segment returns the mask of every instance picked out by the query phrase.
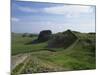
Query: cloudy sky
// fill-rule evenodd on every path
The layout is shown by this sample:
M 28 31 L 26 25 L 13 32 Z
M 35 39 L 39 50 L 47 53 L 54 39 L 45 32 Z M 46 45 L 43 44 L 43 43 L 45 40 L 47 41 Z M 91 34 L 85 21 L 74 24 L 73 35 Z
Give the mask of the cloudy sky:
M 27 32 L 28 33 L 38 33 L 42 30 L 52 30 L 53 33 L 61 32 L 66 30 L 69 29 L 82 32 L 95 32 L 95 6 L 87 6 L 73 5 L 61 4 L 47 3 L 31 2 L 23 2 L 12 0 L 12 4 L 11 19 L 12 24 L 11 26 L 12 28 L 12 32 L 23 33 Z

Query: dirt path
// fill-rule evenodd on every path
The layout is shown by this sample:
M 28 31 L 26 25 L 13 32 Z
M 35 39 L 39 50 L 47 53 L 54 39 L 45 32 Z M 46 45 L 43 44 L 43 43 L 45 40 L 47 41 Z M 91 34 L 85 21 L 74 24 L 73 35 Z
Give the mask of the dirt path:
M 18 54 L 11 57 L 11 71 L 18 65 L 24 61 L 25 59 L 26 61 L 26 58 L 30 55 L 36 53 L 34 54 L 38 53 L 36 54 L 40 53 L 45 52 L 47 53 L 51 51 L 40 51 L 38 52 L 34 52 L 28 53 Z
M 30 56 L 28 56 L 24 61 L 23 60 L 24 64 L 18 72 L 17 74 L 21 74 L 21 73 L 29 61 L 30 60 Z
M 12 56 L 11 59 L 12 59 L 11 64 L 11 70 L 12 70 L 18 65 L 24 61 L 28 56 L 27 54 L 20 54 L 18 55 Z

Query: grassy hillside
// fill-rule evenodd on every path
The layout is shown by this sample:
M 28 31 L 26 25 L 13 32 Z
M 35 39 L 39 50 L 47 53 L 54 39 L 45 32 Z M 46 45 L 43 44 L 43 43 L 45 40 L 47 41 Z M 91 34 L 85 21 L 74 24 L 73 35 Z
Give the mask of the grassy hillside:
M 32 37 L 27 37 L 29 36 L 23 37 L 23 34 L 19 34 L 15 33 L 12 35 L 12 43 L 11 41 L 12 45 L 11 47 L 12 49 L 12 55 L 18 54 L 21 53 L 26 53 L 35 51 L 39 51 L 44 48 L 47 44 L 45 43 L 33 44 L 35 45 L 31 44 L 27 45 L 29 44 L 26 44 L 32 41 L 38 37 L 36 35 Z
M 74 33 L 69 30 L 66 31 L 61 33 L 58 33 L 52 36 L 51 40 L 49 40 L 49 45 L 48 43 L 49 48 L 67 48 L 68 47 L 78 39 L 76 35 L 72 34 Z
M 21 54 L 27 54 L 28 56 L 28 58 L 21 63 L 12 71 L 12 75 L 16 75 L 20 73 L 26 73 L 24 74 L 35 73 L 47 72 L 64 71 L 81 70 L 95 69 L 96 67 L 96 62 L 95 54 L 96 50 L 95 45 L 95 34 L 84 33 L 76 32 L 74 31 L 69 34 L 70 33 L 66 31 L 59 34 L 53 34 L 51 39 L 48 41 L 35 44 L 25 44 L 32 41 L 36 39 L 37 39 L 38 36 L 28 37 L 22 37 L 22 34 L 14 34 L 14 36 L 12 36 L 12 54 L 13 56 Z M 56 39 L 55 37 L 56 35 Z

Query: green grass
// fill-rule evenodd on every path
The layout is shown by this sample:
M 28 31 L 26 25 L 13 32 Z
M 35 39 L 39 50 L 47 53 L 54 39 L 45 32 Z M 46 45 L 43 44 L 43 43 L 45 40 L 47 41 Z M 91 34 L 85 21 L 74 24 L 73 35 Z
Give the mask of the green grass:
M 22 35 L 21 34 L 17 34 L 13 36 L 12 41 L 12 55 L 23 53 L 28 53 L 29 51 L 30 55 L 30 59 L 26 66 L 25 67 L 22 71 L 21 73 L 34 73 L 45 72 L 62 71 L 67 71 L 78 70 L 82 70 L 95 69 L 96 67 L 96 62 L 95 51 L 96 53 L 95 44 L 95 35 L 93 35 L 85 33 L 75 33 L 75 34 L 78 38 L 75 42 L 68 47 L 66 48 L 61 47 L 59 48 L 48 48 L 48 41 L 46 42 L 35 44 L 31 44 L 27 45 L 26 43 L 30 42 L 37 38 L 37 36 L 29 37 L 22 37 Z M 17 73 L 18 69 L 17 72 L 16 70 L 13 72 Z M 19 69 L 17 67 L 15 68 Z M 21 67 L 20 64 L 19 66 Z
M 27 70 L 31 69 L 29 68 L 33 69 L 31 73 L 45 72 L 44 71 L 46 70 L 47 72 L 60 71 L 78 70 L 82 70 L 95 69 L 96 67 L 95 63 L 96 59 L 95 61 L 95 56 L 93 56 L 94 53 L 89 50 L 87 51 L 88 50 L 83 48 L 83 44 L 79 41 L 76 43 L 77 44 L 72 47 L 74 48 L 70 48 L 70 50 L 67 49 L 62 51 L 52 52 L 45 52 L 47 51 L 36 53 L 37 54 L 33 53 L 31 56 L 31 64 L 28 64 L 28 67 L 25 68 L 24 73 L 27 73 Z M 52 65 L 49 64 L 52 63 L 53 65 L 53 67 L 54 68 L 50 68 L 50 66 L 52 67 Z M 47 66 L 43 66 L 42 64 L 49 65 Z M 35 56 L 37 59 L 34 59 Z M 49 61 L 50 63 L 48 63 Z M 41 68 L 42 66 L 42 70 Z M 58 66 L 60 67 L 57 67 Z
M 12 72 L 11 75 L 18 75 L 18 73 L 24 64 L 25 63 L 22 63 L 17 66 L 16 67 Z
M 26 44 L 36 39 L 37 37 L 38 36 L 30 37 L 22 37 L 22 35 L 20 33 L 18 36 L 18 34 L 12 37 L 12 47 L 11 45 L 12 51 L 12 55 L 14 55 L 20 53 L 26 53 L 30 52 L 39 51 L 43 50 L 45 47 L 46 45 L 47 47 L 47 43 L 43 42 L 45 43 L 33 44 L 35 45 L 31 44 L 27 45 L 29 44 Z
M 46 57 L 45 53 L 44 55 L 41 55 L 38 57 L 44 60 L 50 61 L 58 65 L 60 65 L 65 68 L 66 68 L 66 71 L 69 67 L 69 70 L 78 70 L 83 69 L 81 70 L 88 69 L 95 69 L 96 65 L 95 67 L 95 56 L 92 55 L 95 54 L 90 51 L 87 51 L 87 49 L 83 49 L 82 46 L 83 46 L 79 41 L 75 46 L 74 48 L 73 46 L 73 48 L 69 50 L 65 50 L 61 52 L 56 52 L 55 54 L 49 55 Z

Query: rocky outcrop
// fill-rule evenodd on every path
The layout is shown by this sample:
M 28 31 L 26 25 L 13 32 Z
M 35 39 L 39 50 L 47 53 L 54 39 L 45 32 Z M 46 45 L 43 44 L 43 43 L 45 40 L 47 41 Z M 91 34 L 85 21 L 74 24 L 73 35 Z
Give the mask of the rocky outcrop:
M 42 31 L 41 31 L 39 35 L 37 40 L 40 42 L 48 41 L 50 38 L 52 34 L 51 30 L 44 30 Z

